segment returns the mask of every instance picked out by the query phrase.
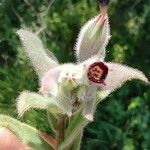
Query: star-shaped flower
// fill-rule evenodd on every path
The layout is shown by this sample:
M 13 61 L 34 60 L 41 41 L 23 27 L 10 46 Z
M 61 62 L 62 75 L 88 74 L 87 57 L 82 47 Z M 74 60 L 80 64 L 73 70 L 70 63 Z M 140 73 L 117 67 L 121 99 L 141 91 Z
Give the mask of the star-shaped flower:
M 106 47 L 110 38 L 110 31 L 109 22 L 108 18 L 107 13 L 103 13 L 103 15 L 99 15 L 93 18 L 89 21 L 82 27 L 78 37 L 77 42 L 75 48 L 75 52 L 77 59 L 77 63 L 59 64 L 57 60 L 52 53 L 49 56 L 37 35 L 27 30 L 22 29 L 17 32 L 24 46 L 27 55 L 31 61 L 35 70 L 39 77 L 40 85 L 40 92 L 43 96 L 33 93 L 26 92 L 22 93 L 18 99 L 18 111 L 21 116 L 26 110 L 27 110 L 31 107 L 51 110 L 53 114 L 55 112 L 58 114 L 62 113 L 70 116 L 78 110 L 82 108 L 82 113 L 84 117 L 90 121 L 93 121 L 93 114 L 96 108 L 97 104 L 97 93 L 107 93 L 107 95 L 111 92 L 120 87 L 124 83 L 128 80 L 135 79 L 139 79 L 145 82 L 148 82 L 148 80 L 142 72 L 136 69 L 118 63 L 108 62 L 104 61 L 106 51 Z M 34 99 L 40 99 L 44 102 L 41 103 L 37 100 L 31 101 L 29 97 L 33 100 Z

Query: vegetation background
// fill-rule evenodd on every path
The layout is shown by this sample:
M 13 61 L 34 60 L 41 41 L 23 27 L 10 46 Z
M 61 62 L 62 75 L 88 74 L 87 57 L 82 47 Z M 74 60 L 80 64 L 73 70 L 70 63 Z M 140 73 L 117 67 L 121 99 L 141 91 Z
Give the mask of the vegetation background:
M 63 63 L 66 62 L 75 61 L 73 49 L 80 27 L 89 19 L 98 13 L 99 9 L 96 0 L 41 0 L 0 0 L 0 113 L 8 115 L 18 119 L 15 106 L 15 99 L 22 90 L 38 91 L 38 79 L 24 53 L 19 40 L 16 34 L 16 30 L 22 27 L 26 27 L 34 31 L 38 31 L 41 38 L 47 48 L 55 54 L 59 61 Z M 141 82 L 133 82 L 129 82 L 120 89 L 113 93 L 104 101 L 99 106 L 95 115 L 95 121 L 87 126 L 85 130 L 81 150 L 150 150 L 150 86 L 143 85 Z M 137 68 L 145 72 L 148 77 L 150 76 L 150 4 L 150 0 L 112 0 L 109 6 L 109 12 L 112 38 L 107 48 L 107 61 L 111 61 L 120 62 Z M 51 132 L 47 122 L 45 111 L 39 111 L 33 110 L 29 112 L 22 118 L 20 120 L 49 133 Z

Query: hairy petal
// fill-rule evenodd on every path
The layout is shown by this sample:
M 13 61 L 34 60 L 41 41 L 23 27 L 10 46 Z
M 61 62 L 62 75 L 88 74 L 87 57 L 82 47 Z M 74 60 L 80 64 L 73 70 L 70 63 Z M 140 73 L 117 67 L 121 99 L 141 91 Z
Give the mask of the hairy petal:
M 61 66 L 58 66 L 58 67 L 50 69 L 48 72 L 46 72 L 42 78 L 41 83 L 40 92 L 43 94 L 50 94 L 54 96 L 58 95 L 57 94 L 58 89 L 58 85 L 56 84 L 58 84 L 58 80 L 60 73 L 62 69 Z
M 78 61 L 83 61 L 89 58 L 94 55 L 99 55 L 100 58 L 104 59 L 105 55 L 105 51 L 106 45 L 107 45 L 110 38 L 110 30 L 109 23 L 107 15 L 106 18 L 101 20 L 100 14 L 87 22 L 81 29 L 80 33 L 79 33 L 75 48 L 75 51 Z
M 103 91 L 98 90 L 97 92 L 96 105 L 98 104 L 109 96 L 111 92 L 111 90 L 101 90 Z
M 61 112 L 61 107 L 60 109 L 59 105 L 55 99 L 47 96 L 42 96 L 39 94 L 33 93 L 26 91 L 25 91 L 21 93 L 17 99 L 17 109 L 19 116 L 23 116 L 24 113 L 29 110 L 34 108 L 35 109 L 43 109 L 47 110 L 52 113 L 56 113 Z
M 105 84 L 107 85 L 100 85 L 100 88 L 104 90 L 109 90 L 113 91 L 118 88 L 124 83 L 129 80 L 136 79 L 142 80 L 143 81 L 147 83 L 148 83 L 148 80 L 142 72 L 138 70 L 121 64 L 115 63 L 106 63 L 106 65 L 107 65 L 109 69 L 108 74 L 105 80 Z
M 21 29 L 17 31 L 17 33 L 19 36 L 21 40 L 25 50 L 26 55 L 28 56 L 36 72 L 39 76 L 41 78 L 45 72 L 46 72 L 50 69 L 54 67 L 58 66 L 58 64 L 56 60 L 52 54 L 48 55 L 48 54 L 44 49 L 44 47 L 41 41 L 37 35 L 27 30 L 25 30 Z
M 80 111 L 78 112 L 77 113 L 77 114 L 73 116 L 72 117 L 70 120 L 69 126 L 67 128 L 65 132 L 65 138 L 63 142 L 59 145 L 58 150 L 64 150 L 68 149 L 68 145 L 69 147 L 71 143 L 72 144 L 75 139 L 76 139 L 77 135 L 81 133 L 83 129 L 88 123 L 87 119 L 86 119 L 81 115 L 81 111 Z

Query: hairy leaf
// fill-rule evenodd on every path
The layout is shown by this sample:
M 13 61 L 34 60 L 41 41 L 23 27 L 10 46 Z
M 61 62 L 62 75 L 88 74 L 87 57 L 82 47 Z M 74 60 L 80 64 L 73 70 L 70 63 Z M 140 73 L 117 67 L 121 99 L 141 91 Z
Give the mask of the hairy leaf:
M 4 115 L 0 115 L 0 126 L 5 127 L 7 128 L 17 136 L 22 143 L 27 145 L 31 147 L 36 150 L 40 150 L 44 149 L 45 150 L 52 150 L 52 147 L 45 142 L 39 135 L 40 132 L 36 129 L 26 124 L 20 122 L 10 117 Z

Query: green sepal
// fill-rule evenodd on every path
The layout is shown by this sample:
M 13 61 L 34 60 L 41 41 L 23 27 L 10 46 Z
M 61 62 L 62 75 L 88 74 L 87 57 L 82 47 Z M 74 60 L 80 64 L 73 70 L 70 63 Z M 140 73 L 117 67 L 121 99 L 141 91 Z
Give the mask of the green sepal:
M 47 117 L 49 125 L 54 133 L 56 134 L 56 133 L 58 129 L 58 116 L 55 115 L 47 111 Z
M 80 150 L 82 137 L 83 135 L 83 130 L 81 130 L 76 137 L 76 138 L 73 142 L 72 147 L 71 145 L 71 150 Z
M 26 91 L 25 91 L 21 93 L 17 99 L 17 109 L 19 116 L 23 116 L 23 115 L 26 111 L 30 111 L 29 110 L 34 108 L 35 109 L 39 109 L 46 110 L 53 114 L 58 114 L 62 113 L 62 111 L 57 100 L 55 98 L 51 97 L 45 95 L 45 96 L 32 92 Z

